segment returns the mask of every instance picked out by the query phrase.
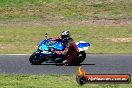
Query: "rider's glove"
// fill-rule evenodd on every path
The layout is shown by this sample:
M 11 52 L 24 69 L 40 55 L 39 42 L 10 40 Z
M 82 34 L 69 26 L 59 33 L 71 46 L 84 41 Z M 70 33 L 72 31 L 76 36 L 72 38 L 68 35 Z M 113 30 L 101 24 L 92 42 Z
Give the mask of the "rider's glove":
M 56 51 L 55 53 L 59 55 L 61 54 L 61 51 Z

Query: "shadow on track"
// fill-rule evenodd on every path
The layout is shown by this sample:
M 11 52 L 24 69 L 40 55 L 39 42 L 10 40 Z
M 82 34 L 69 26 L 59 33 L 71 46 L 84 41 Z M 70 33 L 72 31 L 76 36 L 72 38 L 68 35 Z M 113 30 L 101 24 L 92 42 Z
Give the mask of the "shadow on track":
M 60 63 L 61 64 L 49 63 L 44 63 L 40 65 L 51 65 L 60 66 L 64 66 L 64 65 Z M 90 65 L 97 65 L 95 64 L 81 64 L 79 65 L 69 65 L 72 66 L 77 66 Z
M 97 65 L 95 64 L 79 64 L 82 65 Z

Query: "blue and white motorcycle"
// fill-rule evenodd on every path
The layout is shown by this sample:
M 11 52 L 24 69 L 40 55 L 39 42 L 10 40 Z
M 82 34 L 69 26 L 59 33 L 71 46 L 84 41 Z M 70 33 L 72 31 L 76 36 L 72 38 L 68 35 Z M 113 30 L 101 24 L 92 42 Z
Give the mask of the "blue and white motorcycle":
M 51 39 L 53 38 L 47 38 L 47 37 L 46 35 L 46 39 L 41 42 L 38 46 L 38 49 L 30 56 L 29 60 L 31 64 L 36 65 L 40 64 L 44 62 L 49 63 L 62 64 L 62 63 L 66 58 L 65 59 L 61 56 L 55 54 L 55 51 L 63 51 L 65 49 L 65 45 L 64 42 L 59 39 L 53 40 Z M 77 62 L 74 64 L 79 64 L 83 62 L 85 60 L 86 56 L 85 50 L 86 51 L 89 47 L 90 45 L 91 44 L 83 41 L 80 41 L 76 43 L 78 47 L 79 52 L 77 58 Z M 54 59 L 52 62 L 51 59 Z

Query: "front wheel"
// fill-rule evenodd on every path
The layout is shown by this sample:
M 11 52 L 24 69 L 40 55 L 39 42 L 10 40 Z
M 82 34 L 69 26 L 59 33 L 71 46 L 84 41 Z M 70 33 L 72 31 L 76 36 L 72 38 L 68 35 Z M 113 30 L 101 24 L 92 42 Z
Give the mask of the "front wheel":
M 30 57 L 29 59 L 30 63 L 32 63 L 34 65 L 40 65 L 42 63 L 40 59 L 39 58 L 40 55 L 34 52 Z

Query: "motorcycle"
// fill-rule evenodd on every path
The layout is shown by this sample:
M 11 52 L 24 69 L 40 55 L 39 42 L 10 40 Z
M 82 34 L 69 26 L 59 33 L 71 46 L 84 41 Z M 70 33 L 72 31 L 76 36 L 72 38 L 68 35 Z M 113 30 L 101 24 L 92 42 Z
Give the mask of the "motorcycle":
M 55 52 L 58 51 L 64 51 L 65 47 L 65 43 L 60 39 L 59 38 L 54 40 L 51 38 L 47 38 L 47 32 L 45 35 L 46 39 L 45 39 L 38 45 L 38 49 L 30 56 L 29 60 L 32 65 L 38 65 L 44 62 L 49 63 L 62 64 L 63 61 L 67 59 L 65 58 L 61 55 L 56 55 Z M 76 43 L 78 47 L 79 53 L 78 51 L 77 60 L 74 64 L 78 64 L 78 65 L 84 61 L 86 57 L 86 55 L 85 51 L 89 48 L 90 44 L 90 43 L 82 41 L 80 41 Z

